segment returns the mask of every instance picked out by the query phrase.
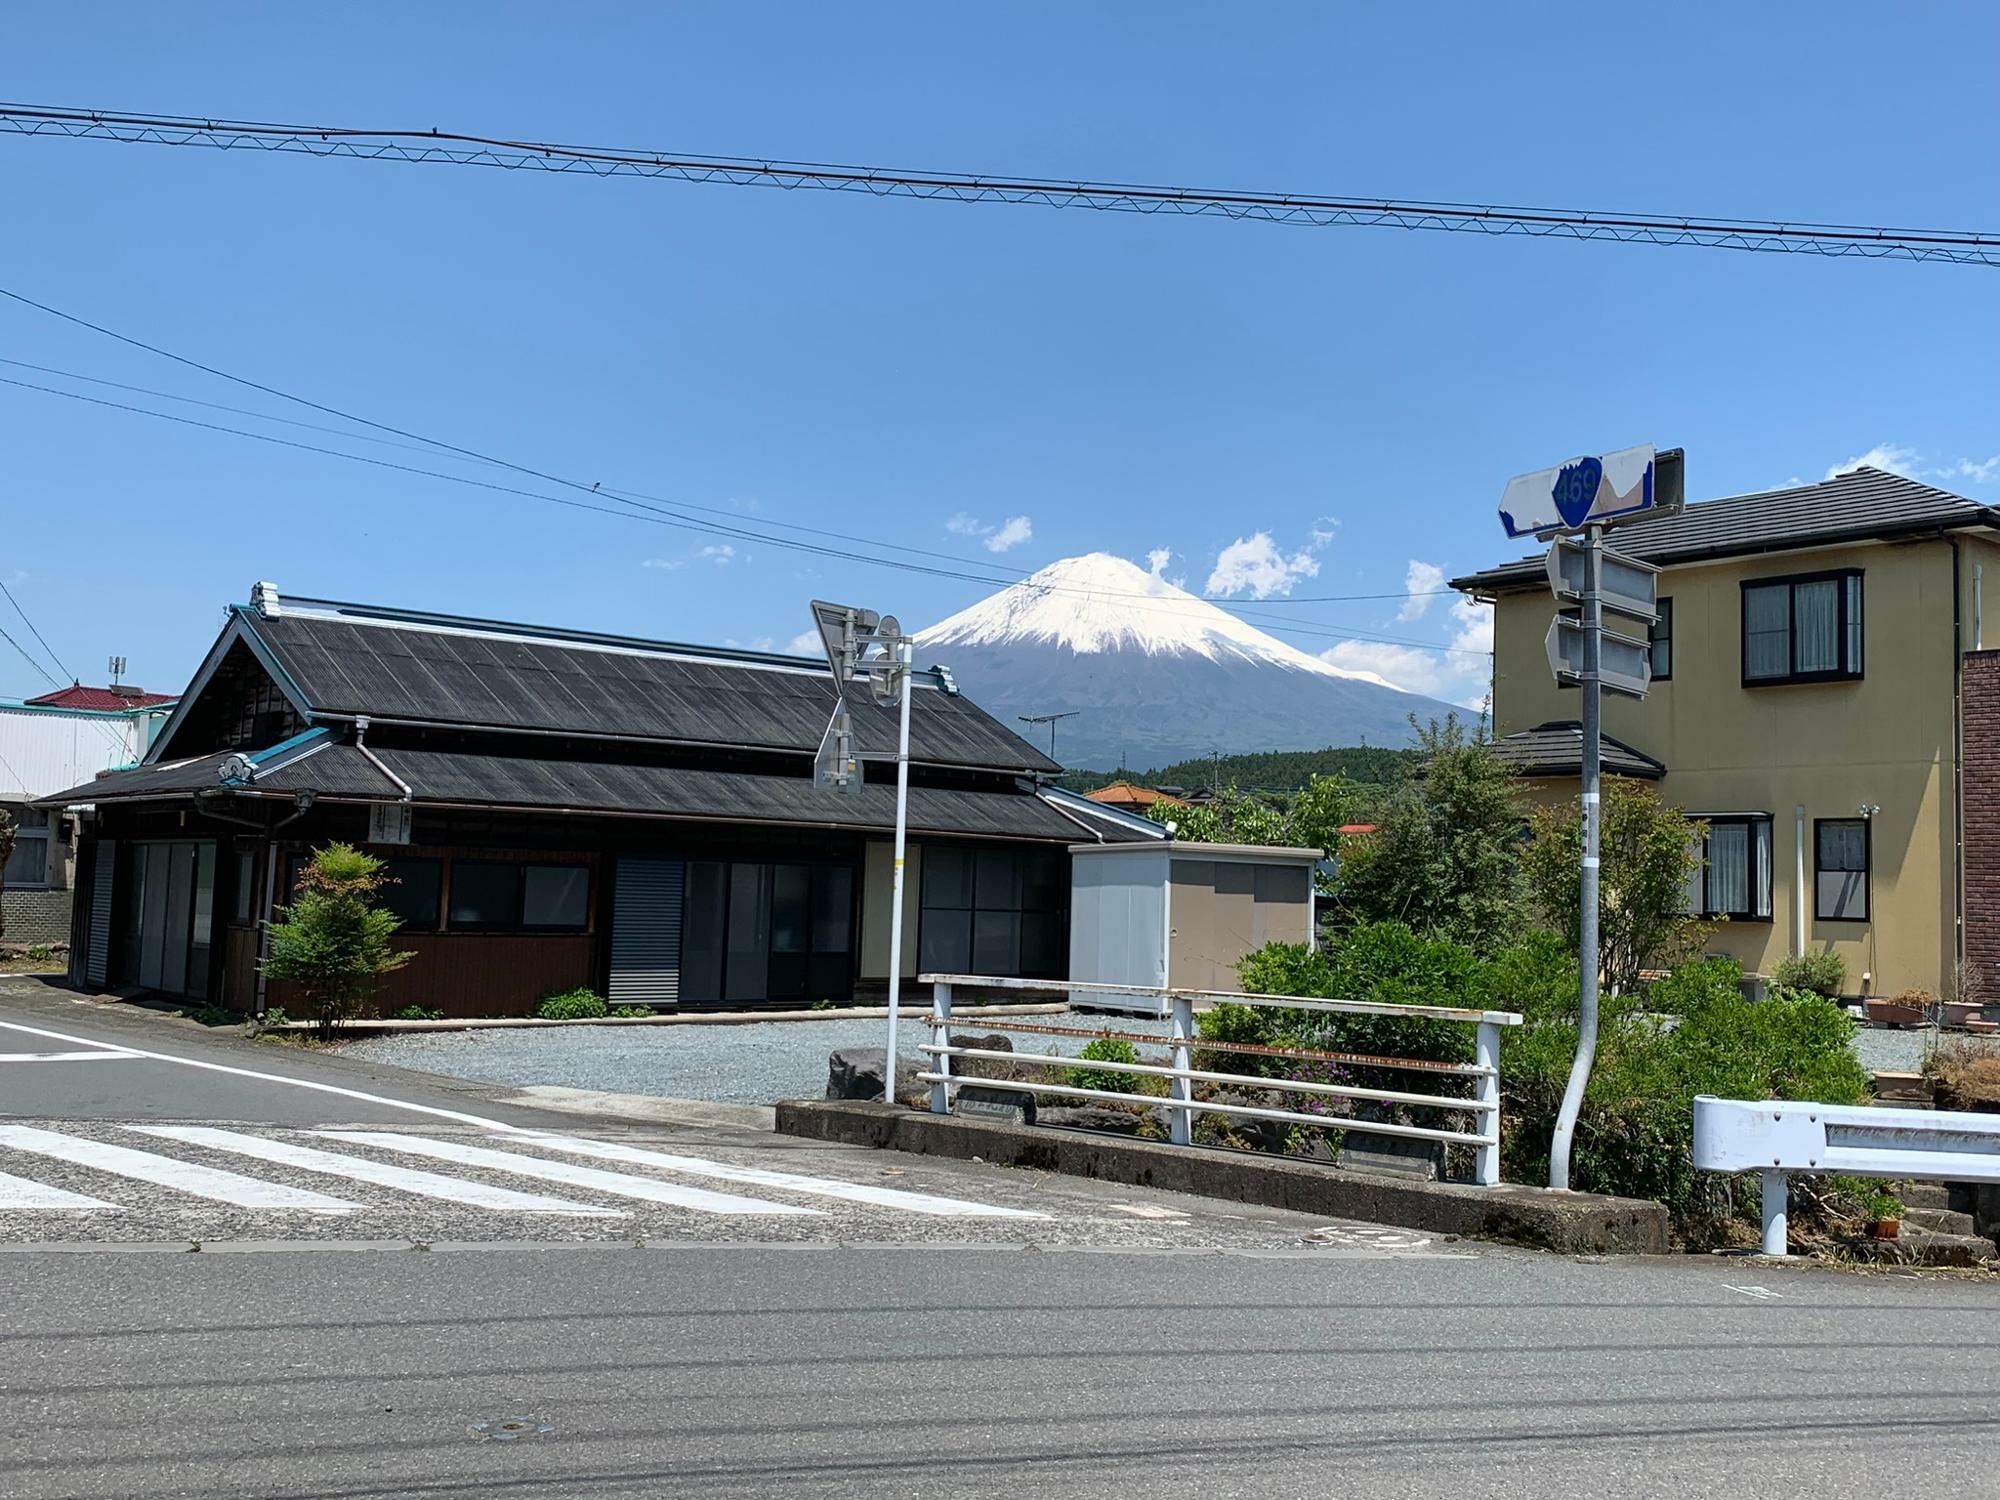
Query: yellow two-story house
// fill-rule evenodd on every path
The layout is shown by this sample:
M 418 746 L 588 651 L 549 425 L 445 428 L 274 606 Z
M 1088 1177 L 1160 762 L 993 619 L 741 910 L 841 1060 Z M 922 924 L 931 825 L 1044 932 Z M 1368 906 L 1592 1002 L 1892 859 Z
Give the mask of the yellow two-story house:
M 1659 617 L 1650 629 L 1652 685 L 1644 701 L 1604 695 L 1604 771 L 1655 780 L 1663 797 L 1708 824 L 1703 860 L 1689 902 L 1719 922 L 1710 947 L 1761 973 L 1786 955 L 1831 949 L 1845 960 L 1850 994 L 1942 993 L 1968 970 L 1984 975 L 1988 999 L 2000 1000 L 2000 651 L 1983 651 L 1984 586 L 2000 583 L 2000 510 L 1900 476 L 1865 467 L 1822 483 L 1701 503 L 1609 530 L 1609 546 L 1658 566 Z M 1454 586 L 1495 605 L 1493 705 L 1496 751 L 1530 779 L 1540 801 L 1575 796 L 1581 767 L 1578 694 L 1553 680 L 1543 642 L 1555 609 L 1540 555 L 1454 580 Z M 1647 628 L 1606 612 L 1606 625 L 1639 636 Z

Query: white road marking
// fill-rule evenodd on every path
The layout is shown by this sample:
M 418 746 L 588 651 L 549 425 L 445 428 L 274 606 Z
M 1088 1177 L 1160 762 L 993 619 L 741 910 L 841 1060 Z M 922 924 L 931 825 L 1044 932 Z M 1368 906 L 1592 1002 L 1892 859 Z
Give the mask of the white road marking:
M 833 1198 L 939 1217 L 979 1217 L 1046 1220 L 1050 1215 L 1032 1211 L 989 1205 L 973 1201 L 827 1179 L 767 1169 L 729 1165 L 709 1160 L 624 1145 L 538 1132 L 527 1137 L 535 1145 L 579 1155 L 795 1192 L 800 1194 Z
M 740 1215 L 820 1215 L 820 1210 L 737 1196 L 551 1160 L 390 1132 L 359 1130 L 319 1130 L 315 1135 L 550 1181 L 613 1195 L 673 1205 L 710 1213 Z
M 118 1205 L 0 1172 L 0 1210 L 48 1209 L 69 1210 L 116 1210 Z
M 0 1125 L 0 1145 L 135 1179 L 239 1207 L 296 1209 L 325 1214 L 344 1214 L 354 1210 L 355 1204 L 314 1192 L 280 1185 L 125 1147 L 25 1126 Z
M 1108 1206 L 1115 1210 L 1139 1218 L 1162 1220 L 1184 1220 L 1190 1217 L 1189 1213 L 1161 1206 L 1135 1203 L 1115 1203 Z
M 246 1156 L 310 1172 L 317 1172 L 484 1209 L 594 1217 L 627 1217 L 623 1211 L 461 1180 L 426 1171 L 208 1127 L 133 1126 L 135 1132 Z
M 179 1065 L 347 1098 L 504 1132 L 515 1132 L 521 1128 L 502 1121 L 442 1108 L 415 1104 L 338 1086 L 136 1048 L 127 1048 L 19 1023 L 0 1021 L 0 1028 L 70 1043 L 100 1051 Z
M 0 1063 L 36 1063 L 53 1062 L 58 1063 L 132 1060 L 138 1058 L 139 1054 L 120 1050 L 115 1051 L 60 1052 L 50 1053 L 0 1053 Z
M 1782 1300 L 1783 1294 L 1759 1285 L 1746 1285 L 1724 1284 L 1726 1289 L 1755 1300 Z

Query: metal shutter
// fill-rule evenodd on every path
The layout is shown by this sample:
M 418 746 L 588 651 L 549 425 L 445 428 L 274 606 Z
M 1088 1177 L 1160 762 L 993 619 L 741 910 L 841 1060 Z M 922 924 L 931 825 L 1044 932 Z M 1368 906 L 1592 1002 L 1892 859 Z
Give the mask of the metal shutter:
M 106 984 L 113 911 L 117 842 L 109 840 L 99 840 L 95 851 L 87 950 L 84 977 L 87 984 L 101 988 Z
M 616 861 L 609 995 L 612 1005 L 677 1005 L 679 993 L 686 863 L 681 860 L 626 857 Z

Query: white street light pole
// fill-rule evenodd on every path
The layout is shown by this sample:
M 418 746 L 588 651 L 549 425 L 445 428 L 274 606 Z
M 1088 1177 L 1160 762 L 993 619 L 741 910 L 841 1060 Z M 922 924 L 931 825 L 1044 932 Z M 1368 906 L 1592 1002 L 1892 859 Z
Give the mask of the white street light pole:
M 888 1024 L 885 1060 L 885 1103 L 896 1103 L 897 1049 L 904 911 L 905 868 L 911 712 L 913 643 L 906 637 L 895 646 L 900 693 L 898 734 L 888 990 Z

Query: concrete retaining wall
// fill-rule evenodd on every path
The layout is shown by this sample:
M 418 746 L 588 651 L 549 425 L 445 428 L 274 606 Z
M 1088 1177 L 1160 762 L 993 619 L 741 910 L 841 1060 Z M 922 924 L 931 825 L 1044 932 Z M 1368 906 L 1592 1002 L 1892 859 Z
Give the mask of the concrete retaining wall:
M 1038 1169 L 1303 1212 L 1580 1253 L 1653 1254 L 1668 1251 L 1668 1215 L 1659 1203 L 1509 1185 L 1491 1188 L 1407 1180 L 1241 1153 L 939 1116 L 873 1101 L 784 1101 L 775 1106 L 778 1131 L 804 1137 Z

